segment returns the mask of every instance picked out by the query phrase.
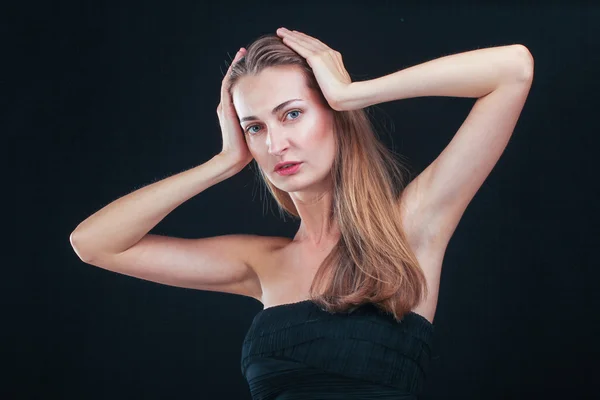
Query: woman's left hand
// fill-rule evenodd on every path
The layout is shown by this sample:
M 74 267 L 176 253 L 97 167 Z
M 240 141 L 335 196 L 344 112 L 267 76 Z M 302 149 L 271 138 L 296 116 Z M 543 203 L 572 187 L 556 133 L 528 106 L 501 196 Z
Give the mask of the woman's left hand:
M 332 49 L 317 39 L 297 31 L 290 31 L 284 28 L 279 28 L 276 33 L 282 38 L 284 43 L 307 60 L 325 97 L 331 108 L 338 111 L 346 111 L 350 109 L 345 106 L 347 100 L 352 82 L 350 77 L 343 64 L 341 53 Z

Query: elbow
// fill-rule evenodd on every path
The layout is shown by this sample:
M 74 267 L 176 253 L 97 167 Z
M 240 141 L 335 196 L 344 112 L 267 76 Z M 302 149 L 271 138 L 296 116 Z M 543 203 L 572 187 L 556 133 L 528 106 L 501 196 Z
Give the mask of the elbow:
M 70 244 L 76 254 L 79 258 L 81 260 L 84 262 L 89 264 L 91 262 L 91 258 L 88 253 L 84 252 L 81 247 L 81 243 L 79 239 L 77 234 L 74 232 L 72 232 L 69 238 Z
M 530 82 L 533 80 L 534 70 L 534 61 L 533 57 L 531 53 L 527 47 L 521 44 L 518 44 L 513 46 L 517 50 L 517 54 L 519 68 L 518 75 L 520 81 L 525 82 Z

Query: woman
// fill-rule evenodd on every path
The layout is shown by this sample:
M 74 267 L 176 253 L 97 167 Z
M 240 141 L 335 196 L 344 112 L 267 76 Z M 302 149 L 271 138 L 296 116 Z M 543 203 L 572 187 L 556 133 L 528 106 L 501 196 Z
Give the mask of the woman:
M 263 36 L 246 49 L 240 49 L 223 79 L 218 113 L 223 139 L 222 151 L 206 163 L 143 188 L 114 201 L 82 222 L 71 235 L 72 247 L 83 261 L 112 271 L 175 286 L 240 294 L 261 300 L 265 309 L 255 316 L 242 348 L 242 369 L 254 399 L 329 398 L 415 398 L 421 392 L 429 362 L 442 261 L 446 246 L 467 206 L 496 163 L 507 144 L 529 92 L 533 75 L 533 57 L 522 44 L 478 50 L 444 57 L 373 80 L 352 83 L 339 53 L 307 34 L 279 28 L 276 35 Z M 147 234 L 167 214 L 193 196 L 239 172 L 254 158 L 263 180 L 283 211 L 301 219 L 294 239 L 240 234 L 197 239 L 184 239 Z M 478 97 L 472 111 L 445 150 L 421 174 L 405 186 L 400 164 L 376 137 L 364 108 L 378 103 L 421 96 Z

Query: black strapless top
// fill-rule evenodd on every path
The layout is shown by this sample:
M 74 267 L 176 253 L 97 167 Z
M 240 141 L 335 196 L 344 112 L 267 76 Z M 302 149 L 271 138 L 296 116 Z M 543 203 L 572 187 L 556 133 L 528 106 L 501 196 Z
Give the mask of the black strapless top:
M 405 315 L 401 322 L 396 322 L 392 316 L 381 311 L 372 304 L 363 305 L 350 313 L 330 314 L 309 299 L 297 303 L 285 304 L 264 309 L 255 316 L 243 342 L 241 365 L 241 371 L 247 380 L 253 400 L 282 399 L 417 399 L 422 390 L 432 355 L 433 324 L 419 314 L 412 312 Z

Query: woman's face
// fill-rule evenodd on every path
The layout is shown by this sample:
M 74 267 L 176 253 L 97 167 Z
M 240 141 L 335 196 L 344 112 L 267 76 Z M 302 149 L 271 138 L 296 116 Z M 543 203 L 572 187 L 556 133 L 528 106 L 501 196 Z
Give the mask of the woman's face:
M 275 186 L 287 192 L 297 192 L 310 186 L 312 191 L 325 191 L 330 189 L 329 175 L 335 155 L 335 140 L 333 130 L 333 111 L 327 104 L 323 104 L 318 95 L 306 86 L 304 77 L 298 66 L 279 66 L 266 69 L 256 76 L 245 76 L 236 83 L 232 92 L 233 101 L 249 150 L 264 173 Z M 291 175 L 281 175 L 274 171 L 276 164 L 282 161 L 294 161 L 302 163 L 298 171 Z

